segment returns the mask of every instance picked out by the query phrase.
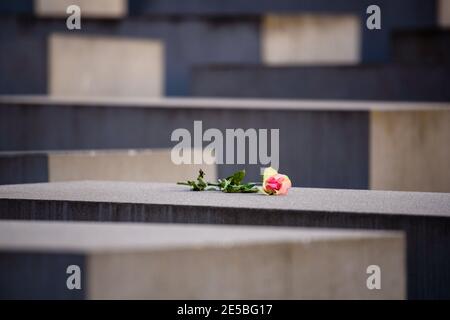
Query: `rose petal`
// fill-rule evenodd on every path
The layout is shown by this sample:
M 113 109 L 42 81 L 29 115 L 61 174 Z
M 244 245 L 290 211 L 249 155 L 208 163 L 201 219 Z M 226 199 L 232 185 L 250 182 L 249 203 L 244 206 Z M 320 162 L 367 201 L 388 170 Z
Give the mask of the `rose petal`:
M 278 172 L 274 169 L 271 167 L 264 169 L 263 177 L 263 181 L 265 181 L 270 177 L 276 175 Z
M 282 176 L 284 177 L 281 177 L 280 176 L 279 181 L 281 181 L 281 186 L 277 192 L 276 191 L 277 195 L 284 195 L 288 193 L 289 187 L 290 189 L 292 185 L 290 179 L 285 175 Z

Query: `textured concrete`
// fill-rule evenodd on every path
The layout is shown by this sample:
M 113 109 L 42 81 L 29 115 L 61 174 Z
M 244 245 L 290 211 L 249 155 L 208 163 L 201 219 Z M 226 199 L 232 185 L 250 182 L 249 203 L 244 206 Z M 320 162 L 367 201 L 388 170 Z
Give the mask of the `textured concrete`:
M 195 96 L 218 97 L 263 98 L 316 99 L 326 99 L 396 101 L 450 101 L 450 92 L 447 85 L 450 81 L 450 67 L 438 65 L 369 65 L 347 66 L 295 66 L 273 67 L 241 64 L 243 65 L 219 65 L 201 66 L 194 68 L 191 94 Z
M 310 64 L 328 64 L 332 63 L 341 64 L 355 64 L 361 60 L 360 47 L 361 49 L 361 23 L 358 16 L 350 15 L 322 15 L 305 14 L 301 15 L 269 15 L 264 18 L 262 24 L 261 38 L 262 52 L 262 63 L 269 65 Z
M 450 108 L 449 110 L 436 112 L 432 111 L 386 112 L 375 111 L 371 113 L 370 122 L 371 126 L 370 133 L 370 189 L 417 191 L 442 192 L 450 192 L 450 146 L 449 142 L 450 132 Z
M 208 174 L 208 178 L 214 181 L 217 177 L 217 167 L 213 165 L 174 165 L 171 160 L 171 149 L 160 149 L 158 150 L 103 150 L 69 151 L 0 152 L 0 184 L 16 184 L 21 183 L 89 180 L 134 181 L 163 182 L 171 182 L 184 181 L 196 176 L 202 167 Z
M 259 299 L 401 299 L 406 297 L 404 239 L 401 233 L 325 230 L 282 228 L 150 225 L 95 223 L 58 223 L 5 221 L 0 223 L 0 274 L 9 274 L 8 278 L 0 276 L 1 298 L 19 298 L 23 296 L 39 298 L 44 295 L 67 298 L 68 293 L 54 290 L 55 281 L 65 279 L 53 279 L 54 275 L 38 267 L 39 263 L 62 274 L 67 266 L 61 265 L 50 259 L 43 262 L 41 256 L 82 256 L 83 297 L 89 299 Z M 366 286 L 366 268 L 373 263 L 381 267 L 381 290 L 368 290 Z M 34 270 L 34 280 L 27 284 L 20 280 L 19 275 L 25 273 L 26 269 Z M 15 263 L 15 269 L 10 268 L 9 261 L 16 262 L 18 253 L 28 258 L 28 264 Z M 39 282 L 48 282 L 49 287 L 35 288 Z M 35 289 L 30 292 L 27 286 Z
M 66 9 L 71 5 L 75 5 L 79 6 L 81 10 L 82 18 L 121 18 L 127 15 L 128 1 L 130 0 L 34 0 L 34 10 L 36 15 L 40 17 L 67 17 Z
M 218 192 L 188 192 L 189 187 L 163 183 L 79 181 L 81 182 L 68 182 L 9 185 L 0 186 L 0 199 L 88 202 L 99 203 L 118 202 L 116 203 L 186 206 L 214 208 L 233 208 L 245 210 L 267 210 L 305 212 L 352 213 L 368 214 L 443 217 L 450 218 L 450 193 L 430 193 L 354 190 L 294 188 L 287 197 L 267 197 L 257 194 L 225 194 Z M 233 199 L 232 205 L 229 200 Z
M 164 46 L 160 41 L 152 40 L 118 38 L 95 36 L 78 36 L 58 34 L 53 34 L 49 40 L 48 60 L 49 70 L 48 88 L 51 95 L 64 96 L 132 96 L 157 97 L 164 94 Z
M 186 187 L 169 184 L 163 184 L 112 182 L 73 182 L 65 183 L 14 185 L 0 187 L 0 219 L 44 220 L 127 221 L 143 222 L 252 225 L 267 225 L 328 228 L 341 228 L 391 230 L 405 231 L 407 240 L 408 298 L 450 298 L 450 259 L 447 253 L 450 246 L 450 194 L 438 193 L 421 193 L 319 189 L 292 189 L 286 197 L 272 197 L 256 194 L 225 194 L 218 192 L 192 192 Z

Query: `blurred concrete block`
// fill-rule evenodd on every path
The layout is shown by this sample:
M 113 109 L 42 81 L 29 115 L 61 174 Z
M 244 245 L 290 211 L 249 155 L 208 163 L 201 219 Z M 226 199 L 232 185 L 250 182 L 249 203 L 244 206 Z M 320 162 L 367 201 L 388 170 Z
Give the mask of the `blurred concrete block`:
M 200 168 L 208 174 L 208 179 L 213 180 L 217 179 L 217 165 L 200 165 L 192 164 L 175 165 L 171 160 L 171 149 L 141 149 L 139 150 L 102 150 L 80 151 L 0 152 L 0 184 L 11 184 L 37 182 L 47 182 L 89 180 L 134 181 L 171 182 L 184 181 L 196 177 Z M 193 153 L 202 152 L 193 149 Z
M 128 0 L 34 0 L 34 6 L 35 14 L 40 17 L 67 17 L 66 9 L 71 5 L 76 5 L 80 7 L 81 11 L 81 18 L 121 18 L 127 15 Z
M 262 58 L 264 63 L 271 65 L 296 64 L 311 64 L 330 63 L 351 64 L 358 63 L 361 59 L 361 24 L 358 16 L 352 15 L 269 15 L 264 18 L 262 25 Z
M 410 102 L 387 102 L 324 100 L 227 99 L 171 98 L 158 99 L 104 98 L 73 98 L 28 96 L 0 97 L 0 150 L 98 150 L 132 148 L 141 149 L 172 148 L 177 144 L 169 140 L 173 131 L 180 128 L 186 128 L 192 133 L 194 121 L 202 119 L 204 130 L 217 127 L 222 133 L 231 128 L 280 129 L 279 149 L 280 171 L 290 176 L 295 187 L 366 189 L 370 188 L 371 156 L 383 157 L 371 154 L 371 112 L 398 112 L 399 117 L 409 118 L 412 111 L 436 113 L 436 117 L 450 108 L 450 103 Z M 258 164 L 217 164 L 218 177 L 225 177 L 240 169 L 246 169 L 248 181 L 260 181 L 260 167 L 265 166 L 260 160 Z M 442 157 L 442 150 L 448 144 L 437 144 L 425 154 L 419 152 L 416 158 Z M 418 177 L 427 169 L 426 161 L 419 161 L 421 170 L 410 173 Z M 430 184 L 416 183 L 414 191 L 429 191 Z M 11 170 L 30 170 L 17 168 L 10 164 L 10 170 L 5 168 L 4 177 L 11 180 Z M 49 180 L 38 180 L 34 182 L 45 182 Z M 29 181 L 13 180 L 19 183 Z M 420 150 L 420 140 L 416 145 Z M 437 179 L 445 179 L 444 174 Z M 411 177 L 412 181 L 422 181 Z M 204 141 L 203 148 L 209 144 Z M 18 166 L 21 161 L 14 161 Z M 391 161 L 387 157 L 384 162 Z
M 445 28 L 450 28 L 450 0 L 438 0 L 438 22 L 440 27 Z
M 403 30 L 394 32 L 392 36 L 393 41 L 392 42 L 393 62 L 397 64 L 429 64 L 450 65 L 450 30 L 431 29 L 417 30 Z
M 0 14 L 2 15 L 2 19 L 7 15 L 17 15 L 22 14 L 31 15 L 33 12 L 33 0 L 16 0 L 14 1 L 0 1 Z
M 278 14 L 299 12 L 315 14 L 352 14 L 365 17 L 361 20 L 362 44 L 361 54 L 363 63 L 385 62 L 390 61 L 391 48 L 389 42 L 391 31 L 400 28 L 421 28 L 436 25 L 436 1 L 412 0 L 396 0 L 396 5 L 392 5 L 392 0 L 383 0 L 380 6 L 387 9 L 388 14 L 382 14 L 382 31 L 375 33 L 364 26 L 366 15 L 361 0 L 342 0 L 338 1 L 322 0 L 307 1 L 289 0 L 238 0 L 216 1 L 181 0 L 131 0 L 129 4 L 129 12 L 136 16 L 110 21 L 103 19 L 82 19 L 82 33 L 99 34 L 111 36 L 121 36 L 162 39 L 166 47 L 166 71 L 165 94 L 171 96 L 188 96 L 191 82 L 191 68 L 196 65 L 208 63 L 217 64 L 246 63 L 257 64 L 261 63 L 261 17 L 272 12 Z M 0 1 L 0 12 L 13 14 L 2 14 L 0 21 L 0 39 L 8 39 L 0 43 L 0 94 L 47 94 L 47 36 L 52 33 L 66 30 L 64 19 L 42 19 L 33 15 L 32 0 L 24 8 L 16 1 Z M 16 16 L 18 12 L 27 13 L 27 19 Z M 172 19 L 176 15 L 181 19 Z
M 404 299 L 406 286 L 405 279 L 405 246 L 403 233 L 397 232 L 379 232 L 256 227 L 245 227 L 150 225 L 99 223 L 66 223 L 1 221 L 0 226 L 0 274 L 1 298 L 75 298 L 98 299 Z M 75 264 L 80 267 L 83 282 L 80 292 L 68 290 L 66 286 L 66 267 Z M 381 268 L 381 290 L 371 290 L 367 288 L 367 267 L 375 264 Z M 66 265 L 57 260 L 58 256 L 65 258 Z M 31 279 L 23 275 L 34 274 Z
M 450 192 L 450 110 L 431 111 L 421 110 L 419 111 L 404 111 L 400 112 L 390 111 L 371 111 L 370 130 L 370 189 L 440 192 Z
M 242 64 L 240 65 L 205 65 L 194 68 L 191 90 L 192 96 L 211 97 L 309 99 L 334 100 L 367 100 L 390 101 L 421 101 L 425 102 L 450 101 L 450 91 L 447 84 L 450 80 L 450 69 L 448 65 L 434 65 L 420 64 L 416 65 L 394 64 L 380 64 L 333 66 L 267 66 Z
M 156 97 L 164 95 L 164 47 L 160 41 L 154 40 L 96 36 L 78 36 L 58 34 L 52 34 L 49 39 L 48 61 L 49 69 L 49 94 L 57 96 L 135 96 Z
M 34 183 L 39 182 L 48 182 L 48 158 L 46 154 L 41 152 L 32 153 L 22 152 L 0 152 L 0 184 Z
M 60 97 L 15 97 L 16 102 L 0 97 L 0 135 L 9 139 L 0 139 L 0 150 L 40 150 L 148 148 L 172 148 L 177 144 L 169 140 L 173 131 L 180 128 L 186 128 L 192 133 L 194 121 L 201 119 L 205 130 L 209 128 L 216 128 L 225 134 L 227 129 L 239 128 L 272 129 L 280 128 L 281 135 L 279 140 L 281 167 L 282 172 L 290 176 L 295 186 L 349 188 L 363 189 L 368 188 L 368 116 L 367 109 L 349 109 L 345 103 L 335 108 L 336 102 L 325 103 L 325 107 L 318 110 L 307 101 L 282 101 L 238 99 L 197 99 L 187 98 L 141 99 L 119 98 L 97 99 L 91 97 L 72 99 Z M 249 181 L 259 181 L 262 163 L 247 165 L 233 164 L 218 165 L 218 177 L 226 177 L 238 170 L 245 168 Z M 266 139 L 269 146 L 271 139 Z
M 186 96 L 190 85 L 191 69 L 193 65 L 208 63 L 260 63 L 260 42 L 259 38 L 260 20 L 258 16 L 235 17 L 235 16 L 221 17 L 217 19 L 208 15 L 202 16 L 182 15 L 179 20 L 167 15 L 146 17 L 128 17 L 124 19 L 109 20 L 103 19 L 82 19 L 82 30 L 68 31 L 64 19 L 45 19 L 34 17 L 20 18 L 16 15 L 2 14 L 0 21 L 0 39 L 8 39 L 0 42 L 0 94 L 49 94 L 48 81 L 50 77 L 48 67 L 48 37 L 55 32 L 65 32 L 70 35 L 102 35 L 106 37 L 118 36 L 133 39 L 157 39 L 164 43 L 164 91 L 166 95 L 179 96 Z M 120 65 L 128 66 L 130 64 L 119 58 L 108 68 L 120 70 Z M 65 52 L 75 59 L 85 48 L 75 48 L 76 54 Z M 3 3 L 14 5 L 17 1 L 0 1 L 0 12 Z M 120 82 L 119 72 L 113 76 Z M 151 63 L 153 58 L 149 57 L 145 63 Z
M 48 163 L 49 165 L 49 182 L 83 180 L 100 180 L 133 181 L 170 182 L 184 181 L 196 177 L 200 168 L 208 173 L 208 178 L 212 180 L 217 179 L 216 166 L 203 164 L 179 165 L 174 164 L 171 159 L 171 149 L 163 149 L 161 150 L 140 150 L 118 151 L 99 151 L 59 152 L 49 153 Z M 202 151 L 193 150 L 194 153 L 201 153 Z

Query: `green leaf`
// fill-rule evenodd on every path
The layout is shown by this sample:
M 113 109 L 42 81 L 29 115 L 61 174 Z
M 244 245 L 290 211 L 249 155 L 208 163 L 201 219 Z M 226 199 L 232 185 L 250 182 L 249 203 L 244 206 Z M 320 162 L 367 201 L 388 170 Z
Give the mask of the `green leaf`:
M 202 191 L 219 190 L 226 193 L 251 193 L 258 192 L 258 188 L 256 187 L 254 183 L 241 184 L 245 176 L 245 170 L 241 170 L 236 172 L 232 175 L 224 179 L 218 179 L 217 183 L 210 183 L 204 180 L 205 174 L 200 168 L 199 173 L 196 181 L 189 180 L 185 182 L 178 182 L 178 184 L 191 186 L 193 191 Z
M 237 185 L 239 185 L 244 178 L 246 173 L 245 174 L 245 170 L 241 170 L 236 172 L 231 176 L 226 179 L 229 180 L 230 180 L 232 184 Z

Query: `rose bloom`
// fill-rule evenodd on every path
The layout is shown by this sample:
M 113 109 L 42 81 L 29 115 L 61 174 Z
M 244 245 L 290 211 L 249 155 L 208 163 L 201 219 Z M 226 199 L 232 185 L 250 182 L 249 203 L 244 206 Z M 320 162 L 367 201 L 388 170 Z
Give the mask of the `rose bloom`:
M 263 190 L 266 194 L 273 195 L 284 195 L 288 193 L 288 189 L 292 186 L 290 179 L 286 175 L 280 174 L 271 167 L 264 170 L 263 181 Z

